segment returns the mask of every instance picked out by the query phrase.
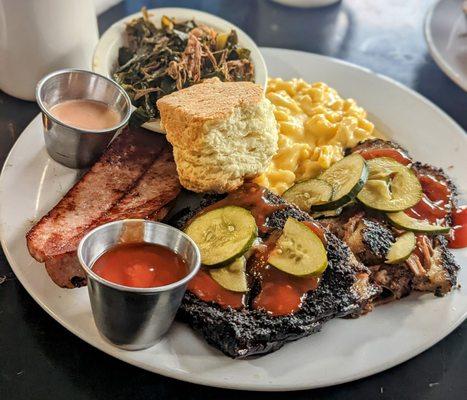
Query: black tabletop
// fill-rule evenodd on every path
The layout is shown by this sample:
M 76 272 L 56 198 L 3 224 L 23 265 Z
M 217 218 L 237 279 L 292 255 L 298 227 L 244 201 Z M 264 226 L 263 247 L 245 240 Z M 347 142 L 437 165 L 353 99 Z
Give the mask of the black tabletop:
M 467 322 L 462 325 L 438 344 L 411 360 L 389 370 L 355 382 L 328 388 L 286 394 L 242 393 L 205 387 L 173 380 L 132 367 L 93 348 L 70 333 L 48 315 L 34 302 L 15 277 L 1 251 L 0 253 L 0 399 L 133 399 L 229 399 L 244 398 L 267 399 L 285 397 L 295 399 L 458 399 L 467 397 Z M 203 10 L 220 16 L 241 27 L 261 46 L 290 48 L 328 55 L 352 62 L 389 76 L 416 90 L 439 106 L 467 130 L 467 94 L 448 79 L 432 60 L 423 37 L 423 20 L 431 1 L 421 0 L 346 0 L 333 6 L 317 9 L 288 8 L 267 0 L 186 0 L 172 1 L 128 0 L 110 9 L 98 18 L 101 33 L 114 22 L 128 14 L 136 12 L 144 5 L 148 7 L 179 6 Z M 15 141 L 29 122 L 39 112 L 36 104 L 18 100 L 0 92 L 0 160 L 2 164 Z

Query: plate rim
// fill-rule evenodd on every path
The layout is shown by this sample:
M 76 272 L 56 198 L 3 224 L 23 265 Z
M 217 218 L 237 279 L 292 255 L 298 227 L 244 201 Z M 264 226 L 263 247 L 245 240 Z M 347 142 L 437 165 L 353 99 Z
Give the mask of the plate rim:
M 435 62 L 440 69 L 456 84 L 462 89 L 467 92 L 467 78 L 462 78 L 462 76 L 455 71 L 445 60 L 436 46 L 434 40 L 432 33 L 431 26 L 435 10 L 441 2 L 446 0 L 437 0 L 430 6 L 424 20 L 423 24 L 423 28 L 425 39 L 427 43 L 429 52 Z
M 55 320 L 70 332 L 95 348 L 126 363 L 130 364 L 148 371 L 175 379 L 206 386 L 238 390 L 267 391 L 274 392 L 293 391 L 332 386 L 364 378 L 386 370 L 402 363 L 429 349 L 448 335 L 467 319 L 467 309 L 455 324 L 446 327 L 426 344 L 414 348 L 396 359 L 381 363 L 378 367 L 351 375 L 335 380 L 331 383 L 323 383 L 313 384 L 305 383 L 277 386 L 266 384 L 242 384 L 227 382 L 221 382 L 208 378 L 198 376 L 194 377 L 188 372 L 172 369 L 162 369 L 157 366 L 148 367 L 135 360 L 124 357 L 124 353 L 119 353 L 113 347 L 102 347 L 97 343 L 93 343 L 93 339 L 80 334 L 73 326 L 64 321 L 60 315 L 54 313 L 45 302 L 41 301 L 24 278 L 22 272 L 14 267 L 13 258 L 6 244 L 4 225 L 0 220 L 0 243 L 11 268 L 24 288 L 34 300 L 38 304 Z M 464 129 L 450 116 L 435 104 L 412 89 L 386 76 L 376 73 L 369 69 L 352 63 L 327 56 L 296 50 L 265 47 L 261 47 L 261 51 L 272 52 L 278 51 L 282 52 L 301 53 L 353 68 L 375 75 L 395 85 L 404 91 L 414 95 L 426 105 L 436 111 L 449 123 L 454 125 L 465 135 Z M 4 186 L 5 172 L 14 151 L 22 140 L 21 134 L 10 150 L 6 158 L 0 174 L 0 188 Z M 40 118 L 40 113 L 26 126 L 25 131 Z M 0 216 L 2 207 L 0 203 Z

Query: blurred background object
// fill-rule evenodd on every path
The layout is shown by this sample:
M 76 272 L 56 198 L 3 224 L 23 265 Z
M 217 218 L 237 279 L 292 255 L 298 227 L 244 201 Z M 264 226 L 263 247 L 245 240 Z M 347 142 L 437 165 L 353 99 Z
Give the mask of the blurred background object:
M 431 55 L 441 70 L 463 89 L 467 92 L 467 1 L 461 0 L 439 0 L 434 2 L 433 6 L 428 10 L 424 25 L 425 36 L 428 46 Z
M 306 8 L 308 8 L 326 6 L 339 2 L 341 0 L 271 0 L 273 1 L 281 4 L 287 6 Z
M 69 67 L 85 69 L 90 69 L 93 51 L 98 39 L 97 19 L 93 0 L 1 0 L 0 8 L 0 89 L 13 96 L 26 100 L 34 100 L 35 87 L 38 81 L 46 74 L 57 69 Z

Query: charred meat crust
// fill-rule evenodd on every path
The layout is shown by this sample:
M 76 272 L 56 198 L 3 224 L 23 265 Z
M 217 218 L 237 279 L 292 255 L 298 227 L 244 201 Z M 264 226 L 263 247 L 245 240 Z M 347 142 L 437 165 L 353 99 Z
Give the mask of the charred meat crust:
M 320 220 L 321 223 L 348 245 L 359 261 L 368 266 L 384 263 L 387 254 L 392 244 L 395 240 L 394 236 L 390 228 L 384 221 L 376 215 L 367 212 L 358 206 L 353 207 L 344 211 L 341 217 Z
M 370 257 L 375 254 L 381 256 L 389 250 L 389 246 L 379 247 L 386 240 L 380 240 L 384 231 L 388 232 L 386 245 L 390 244 L 395 239 L 389 240 L 393 232 L 397 234 L 397 229 L 389 227 L 384 216 L 359 206 L 355 206 L 345 209 L 340 217 L 321 221 L 348 244 L 359 260 L 371 268 L 372 273 L 371 278 L 382 290 L 381 295 L 375 299 L 375 304 L 398 299 L 407 295 L 413 290 L 433 292 L 437 296 L 442 296 L 456 286 L 458 266 L 447 246 L 447 240 L 444 236 L 426 237 L 420 243 L 426 242 L 424 246 L 425 256 L 421 258 L 414 256 L 405 262 L 398 265 L 386 265 L 383 257 Z M 448 186 L 451 191 L 450 205 L 451 211 L 456 205 L 456 197 L 458 192 L 456 186 L 442 169 L 418 162 L 413 162 L 411 167 L 417 175 L 429 175 Z M 353 152 L 376 148 L 394 148 L 409 156 L 406 150 L 394 142 L 378 139 L 362 142 L 350 151 Z M 450 212 L 447 217 L 448 224 L 453 224 Z M 363 229 L 362 224 L 369 226 L 369 230 Z M 359 230 L 363 233 L 359 235 Z
M 379 259 L 385 259 L 386 256 L 392 244 L 395 240 L 393 235 L 391 231 L 386 227 L 380 223 L 373 221 L 370 219 L 364 219 L 362 222 L 364 226 L 362 237 L 362 240 L 365 246 L 372 249 L 371 255 L 365 255 L 366 262 L 370 262 L 375 261 L 368 258 L 375 256 Z
M 186 294 L 177 318 L 187 323 L 200 332 L 207 342 L 216 347 L 229 357 L 240 358 L 269 353 L 278 349 L 288 342 L 302 338 L 320 330 L 323 323 L 335 317 L 341 317 L 358 313 L 364 304 L 356 295 L 352 288 L 356 281 L 355 270 L 347 262 L 350 258 L 349 249 L 345 246 L 333 235 L 328 234 L 328 249 L 329 265 L 323 276 L 318 289 L 309 293 L 300 311 L 290 316 L 272 317 L 263 311 L 255 310 L 243 310 L 223 309 L 214 303 L 206 303 L 190 293 Z M 377 290 L 373 287 L 370 294 L 376 294 Z
M 429 164 L 425 164 L 420 162 L 415 162 L 411 165 L 417 174 L 430 175 L 439 181 L 445 183 L 452 192 L 452 197 L 455 198 L 458 194 L 458 190 L 456 186 L 449 176 L 446 174 L 442 168 L 435 167 Z
M 347 243 L 356 256 L 358 260 L 367 265 L 372 265 L 384 262 L 387 254 L 392 244 L 395 240 L 391 230 L 383 224 L 377 221 L 367 218 L 360 218 L 354 223 L 354 216 L 345 224 L 344 228 L 345 232 L 343 240 Z M 355 225 L 353 229 L 351 225 Z
M 358 280 L 358 273 L 369 274 L 369 270 L 355 260 L 348 247 L 334 235 L 326 231 L 328 266 L 321 279 L 320 284 L 315 291 L 309 292 L 300 310 L 292 315 L 274 317 L 263 311 L 250 309 L 234 310 L 230 308 L 224 309 L 213 303 L 206 303 L 187 291 L 177 317 L 187 323 L 202 334 L 206 341 L 234 359 L 266 354 L 278 349 L 288 342 L 302 338 L 320 330 L 322 324 L 330 319 L 358 313 L 367 306 L 369 299 L 378 293 L 377 287 L 369 283 L 366 292 L 366 298 L 361 298 L 354 287 Z M 275 211 L 266 222 L 269 227 L 281 229 L 289 216 L 302 221 L 313 221 L 308 215 L 294 206 L 289 205 L 276 195 L 268 192 L 267 199 L 274 204 L 285 204 L 285 208 Z M 210 196 L 205 198 L 200 208 L 175 217 L 174 224 L 181 229 L 190 218 L 203 208 L 217 201 L 219 196 Z
M 447 272 L 448 276 L 448 280 L 452 288 L 456 286 L 457 282 L 457 272 L 459 271 L 460 267 L 455 260 L 453 254 L 449 251 L 448 246 L 448 241 L 445 236 L 440 235 L 435 238 L 435 249 L 439 249 L 441 254 L 440 261 L 443 268 Z

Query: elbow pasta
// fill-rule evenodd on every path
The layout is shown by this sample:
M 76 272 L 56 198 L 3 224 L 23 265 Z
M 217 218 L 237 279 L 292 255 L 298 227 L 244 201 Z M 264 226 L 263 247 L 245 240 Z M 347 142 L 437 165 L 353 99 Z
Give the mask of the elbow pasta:
M 315 177 L 334 163 L 343 158 L 345 149 L 353 147 L 359 142 L 375 136 L 374 125 L 366 119 L 367 115 L 365 110 L 357 105 L 353 99 L 342 99 L 334 89 L 321 82 L 311 84 L 299 79 L 285 81 L 279 78 L 270 78 L 268 84 L 266 96 L 274 106 L 274 114 L 279 126 L 278 152 L 274 157 L 267 171 L 256 178 L 255 182 L 268 188 L 279 195 L 284 192 L 296 182 Z

